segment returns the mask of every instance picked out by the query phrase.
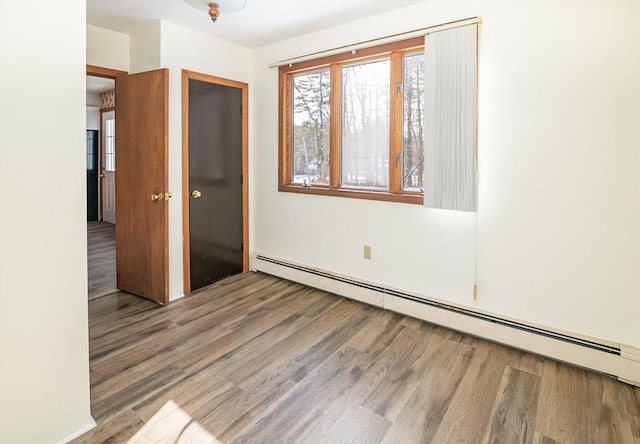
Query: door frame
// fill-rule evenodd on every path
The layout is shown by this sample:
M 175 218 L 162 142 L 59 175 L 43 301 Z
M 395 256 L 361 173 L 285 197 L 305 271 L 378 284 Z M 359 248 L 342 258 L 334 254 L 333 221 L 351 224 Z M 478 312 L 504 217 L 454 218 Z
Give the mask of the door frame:
M 102 174 L 102 168 L 104 160 L 103 157 L 103 144 L 102 137 L 103 139 L 102 116 L 103 112 L 112 110 L 115 111 L 115 107 L 107 109 L 100 109 L 100 129 L 98 153 L 98 171 L 99 175 L 98 196 L 99 201 L 98 204 L 99 221 L 103 221 L 103 194 L 102 192 L 103 178 L 99 176 Z M 124 75 L 128 75 L 127 71 L 119 70 L 86 64 L 86 75 L 89 76 L 107 78 L 114 80 L 114 88 L 118 77 Z
M 188 296 L 191 292 L 190 261 L 190 226 L 189 211 L 190 207 L 189 174 L 189 83 L 191 79 L 223 86 L 227 86 L 240 89 L 242 94 L 242 204 L 243 272 L 247 272 L 249 268 L 248 196 L 248 84 L 224 78 L 182 69 L 182 178 L 183 228 L 183 273 L 184 295 Z

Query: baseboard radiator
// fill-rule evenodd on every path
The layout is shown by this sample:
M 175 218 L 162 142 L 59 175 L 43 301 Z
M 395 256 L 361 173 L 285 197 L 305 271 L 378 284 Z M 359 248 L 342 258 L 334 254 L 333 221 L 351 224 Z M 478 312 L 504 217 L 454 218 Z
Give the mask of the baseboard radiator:
M 251 269 L 293 281 L 382 308 L 403 314 L 458 331 L 581 367 L 615 376 L 622 381 L 640 386 L 640 349 L 625 345 L 581 337 L 502 317 L 399 290 L 313 268 L 260 254 L 254 254 L 251 258 Z

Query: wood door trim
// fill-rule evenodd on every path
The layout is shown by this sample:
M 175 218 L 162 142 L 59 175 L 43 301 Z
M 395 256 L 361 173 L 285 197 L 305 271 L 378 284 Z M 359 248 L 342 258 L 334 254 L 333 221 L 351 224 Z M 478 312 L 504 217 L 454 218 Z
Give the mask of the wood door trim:
M 189 155 L 188 140 L 189 124 L 188 120 L 189 114 L 188 110 L 189 106 L 189 76 L 188 71 L 182 70 L 182 83 L 181 87 L 182 103 L 182 204 L 183 244 L 183 291 L 185 296 L 189 295 L 191 290 L 190 267 L 191 269 L 190 258 L 190 238 L 189 199 L 190 195 L 189 190 Z
M 165 168 L 163 180 L 164 182 L 164 189 L 168 191 L 169 189 L 169 136 L 168 138 L 169 128 L 169 69 L 165 68 L 162 70 L 166 73 L 164 81 L 164 94 L 165 98 L 164 103 L 164 108 L 165 122 L 163 133 L 165 164 Z M 166 199 L 165 202 L 166 210 L 165 208 L 164 229 L 164 252 L 165 260 L 163 265 L 164 269 L 164 276 L 167 276 L 164 280 L 164 305 L 169 304 L 169 260 L 169 209 L 168 207 L 169 203 Z
M 243 272 L 249 271 L 249 234 L 248 223 L 249 219 L 248 210 L 248 90 L 248 84 L 224 78 L 182 69 L 182 164 L 183 238 L 183 271 L 184 295 L 187 296 L 191 293 L 190 256 L 189 197 L 189 154 L 188 133 L 189 127 L 188 123 L 189 111 L 189 80 L 193 79 L 198 81 L 236 88 L 240 89 L 242 94 L 242 170 L 242 213 L 243 263 Z
M 108 68 L 92 65 L 86 64 L 86 74 L 91 76 L 98 77 L 115 79 L 120 76 L 129 74 L 125 71 Z

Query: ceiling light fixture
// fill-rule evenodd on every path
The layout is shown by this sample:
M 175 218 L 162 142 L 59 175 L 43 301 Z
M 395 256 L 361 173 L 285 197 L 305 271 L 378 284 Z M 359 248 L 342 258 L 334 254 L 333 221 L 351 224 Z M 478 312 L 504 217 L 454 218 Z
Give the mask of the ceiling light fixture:
M 208 0 L 184 0 L 186 3 L 195 8 L 201 10 L 208 8 L 208 13 L 213 23 L 215 23 L 221 13 L 225 14 L 240 11 L 246 6 L 247 0 L 214 0 L 216 1 Z

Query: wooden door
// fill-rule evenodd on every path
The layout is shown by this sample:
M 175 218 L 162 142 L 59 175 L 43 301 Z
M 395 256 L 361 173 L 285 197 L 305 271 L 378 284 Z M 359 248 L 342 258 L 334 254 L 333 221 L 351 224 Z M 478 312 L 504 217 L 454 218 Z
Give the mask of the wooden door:
M 228 276 L 243 272 L 245 265 L 245 254 L 244 247 L 245 235 L 243 175 L 244 127 L 243 102 L 246 89 L 242 85 L 214 83 L 207 79 L 188 78 L 188 115 L 187 120 L 188 154 L 188 204 L 189 279 L 190 285 L 186 292 L 200 288 Z
M 115 111 L 102 112 L 102 121 L 101 125 L 102 129 L 102 170 L 101 174 L 102 182 L 102 220 L 110 223 L 115 224 L 116 203 L 115 196 L 115 115 Z
M 168 113 L 168 70 L 162 69 L 153 71 L 118 77 L 116 84 L 117 127 L 116 136 L 116 161 L 117 169 L 116 192 L 116 245 L 117 285 L 119 289 L 148 298 L 163 304 L 168 303 L 168 197 Z

